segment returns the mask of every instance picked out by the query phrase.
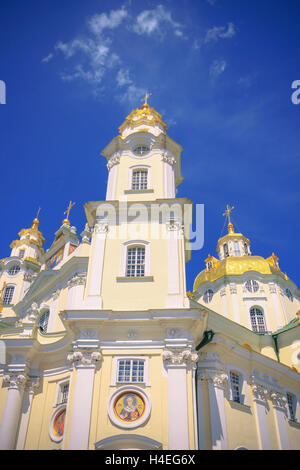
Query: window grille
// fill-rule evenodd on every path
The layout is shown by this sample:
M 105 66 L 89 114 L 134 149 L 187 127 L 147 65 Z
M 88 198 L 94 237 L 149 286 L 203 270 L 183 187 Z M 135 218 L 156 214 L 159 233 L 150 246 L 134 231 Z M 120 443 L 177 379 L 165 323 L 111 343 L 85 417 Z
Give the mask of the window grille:
M 266 328 L 264 314 L 259 308 L 255 307 L 254 307 L 250 309 L 250 314 L 252 329 L 253 331 L 261 333 L 265 333 L 266 332 Z
M 240 377 L 237 373 L 230 371 L 230 376 L 232 395 L 232 400 L 236 402 L 241 403 L 240 388 Z
M 148 172 L 149 171 L 140 169 L 141 170 L 134 170 L 132 174 L 132 189 L 135 190 L 143 190 L 147 189 L 148 176 Z
M 143 247 L 131 247 L 133 248 L 128 248 L 127 255 L 126 277 L 141 277 L 145 276 L 145 248 Z
M 9 269 L 8 273 L 11 275 L 16 275 L 20 270 L 20 266 L 18 265 L 14 265 Z
M 5 289 L 5 290 L 3 298 L 3 305 L 10 305 L 12 302 L 14 291 L 15 287 L 11 286 L 10 286 Z
M 117 381 L 126 383 L 131 382 L 144 382 L 144 367 L 145 361 L 137 359 L 126 359 L 120 360 L 118 362 Z
M 291 421 L 296 421 L 296 415 L 295 411 L 296 405 L 295 407 L 296 403 L 295 397 L 293 394 L 289 393 L 287 393 L 287 401 L 289 413 L 289 417 Z
M 259 289 L 259 285 L 257 281 L 253 280 L 248 280 L 245 284 L 246 289 L 251 293 L 254 293 L 258 291 Z
M 45 333 L 47 332 L 49 317 L 49 311 L 47 311 L 40 316 L 38 324 L 40 331 Z

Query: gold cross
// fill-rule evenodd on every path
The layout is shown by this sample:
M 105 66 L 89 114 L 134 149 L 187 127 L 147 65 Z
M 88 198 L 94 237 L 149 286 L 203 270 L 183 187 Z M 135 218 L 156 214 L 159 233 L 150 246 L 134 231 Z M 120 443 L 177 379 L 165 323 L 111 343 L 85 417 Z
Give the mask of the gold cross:
M 149 104 L 147 102 L 148 98 L 152 95 L 152 93 L 148 93 L 148 91 L 145 95 L 145 97 L 140 100 L 145 102 L 145 104 Z
M 234 206 L 230 207 L 227 203 L 226 210 L 223 214 L 223 216 L 227 216 L 229 224 L 230 222 L 231 224 L 230 215 L 231 212 L 234 208 Z
M 75 204 L 75 202 L 71 203 L 73 202 L 71 200 L 67 209 L 67 210 L 63 213 L 68 215 L 66 217 L 67 221 L 69 219 L 69 215 L 70 211 Z
M 37 212 L 36 219 L 38 219 L 39 214 L 41 210 L 40 206 Z

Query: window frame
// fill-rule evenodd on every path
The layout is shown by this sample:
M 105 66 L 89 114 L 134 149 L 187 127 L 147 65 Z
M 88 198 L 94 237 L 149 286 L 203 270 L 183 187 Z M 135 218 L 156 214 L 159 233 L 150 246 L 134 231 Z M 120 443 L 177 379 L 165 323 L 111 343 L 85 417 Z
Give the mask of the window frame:
M 203 300 L 204 303 L 207 304 L 211 303 L 212 300 L 214 296 L 215 292 L 210 288 L 209 288 L 207 289 L 206 289 L 202 296 Z M 209 297 L 206 301 L 204 298 L 205 295 L 209 293 L 210 295 L 211 293 L 211 297 L 209 294 Z
M 264 309 L 260 306 L 254 305 L 249 308 L 250 323 L 251 327 L 251 328 L 253 332 L 261 334 L 265 334 L 268 333 L 267 324 Z M 264 331 L 260 331 L 259 328 L 259 324 L 256 319 L 256 324 L 256 325 L 258 329 L 257 330 L 253 329 L 253 325 L 251 312 L 254 308 L 255 309 L 261 312 L 264 324 Z M 257 311 L 255 317 L 256 318 L 257 318 Z
M 241 405 L 249 407 L 250 405 L 247 385 L 247 377 L 245 371 L 240 368 L 237 366 L 232 364 L 228 364 L 227 366 L 228 384 L 228 392 L 229 394 L 228 399 L 233 402 L 238 404 Z M 240 402 L 234 401 L 233 398 L 233 394 L 231 380 L 231 372 L 232 372 L 238 375 L 240 379 L 239 387 L 240 397 Z
M 131 191 L 144 192 L 142 191 L 148 192 L 152 190 L 152 167 L 149 165 L 139 164 L 141 165 L 134 165 L 129 167 L 128 172 L 128 191 L 133 192 Z M 132 189 L 133 173 L 139 170 L 143 171 L 147 170 L 147 188 L 145 189 Z
M 13 277 L 20 273 L 21 267 L 19 263 L 12 263 L 10 267 L 8 267 L 7 272 L 8 275 Z M 16 272 L 11 272 L 14 268 L 18 268 Z
M 136 247 L 143 247 L 145 250 L 144 274 L 141 278 L 150 276 L 150 242 L 143 240 L 131 240 L 125 242 L 121 244 L 120 275 L 122 277 L 127 277 L 126 272 L 127 274 L 127 257 L 128 249 Z M 134 279 L 136 277 L 131 275 L 130 278 Z
M 113 362 L 113 375 L 112 379 L 111 386 L 124 385 L 124 386 L 129 385 L 129 386 L 133 385 L 137 385 L 138 386 L 142 384 L 146 386 L 150 386 L 149 377 L 149 357 L 147 356 L 125 355 L 118 355 L 120 356 L 115 356 Z M 144 362 L 144 374 L 143 381 L 137 382 L 120 382 L 118 379 L 118 374 L 119 368 L 118 363 L 122 360 L 143 360 Z
M 13 305 L 13 299 L 15 294 L 16 286 L 15 284 L 7 284 L 4 291 L 3 296 L 2 302 L 2 306 L 9 306 Z M 11 299 L 10 297 L 10 302 L 5 302 L 5 297 L 6 291 L 9 289 L 13 289 L 12 292 Z
M 241 256 L 240 244 L 238 240 L 234 240 L 233 243 L 233 248 L 235 257 L 236 256 Z
M 67 406 L 70 394 L 71 377 L 67 377 L 63 379 L 62 379 L 59 381 L 57 383 L 56 395 L 55 400 L 53 407 L 55 408 L 61 406 Z M 63 388 L 61 387 L 68 383 L 69 386 L 67 400 L 64 402 L 63 403 L 60 399 L 60 397 L 62 394 L 61 389 Z
M 299 397 L 297 393 L 293 390 L 289 389 L 286 389 L 285 392 L 286 397 L 287 401 L 287 406 L 288 420 L 294 423 L 299 423 L 300 421 L 300 406 Z M 292 396 L 294 399 L 294 419 L 291 418 L 290 410 L 288 400 L 288 395 Z

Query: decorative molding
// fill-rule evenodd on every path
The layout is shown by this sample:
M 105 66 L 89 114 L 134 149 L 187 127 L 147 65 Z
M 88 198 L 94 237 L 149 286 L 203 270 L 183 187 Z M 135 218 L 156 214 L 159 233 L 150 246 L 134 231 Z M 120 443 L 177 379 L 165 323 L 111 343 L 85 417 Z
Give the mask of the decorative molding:
M 166 153 L 165 152 L 162 156 L 162 161 L 163 161 L 171 165 L 172 166 L 174 166 L 176 163 L 176 159 L 172 156 L 171 156 Z
M 195 365 L 199 359 L 198 354 L 197 352 L 193 352 L 189 349 L 184 349 L 186 350 L 164 350 L 162 354 L 163 361 L 167 363 L 167 364 L 178 365 L 184 365 L 182 364 L 189 365 L 187 364 Z
M 69 288 L 74 286 L 81 285 L 85 285 L 86 281 L 86 274 L 80 274 L 76 273 L 68 282 L 68 286 Z
M 110 159 L 107 163 L 107 167 L 109 171 L 114 165 L 116 165 L 120 163 L 120 156 L 121 155 L 117 154 L 110 158 Z
M 26 383 L 27 379 L 27 375 L 25 374 L 9 373 L 11 374 L 5 374 L 3 377 L 3 383 L 7 384 L 9 389 L 16 389 L 21 390 L 25 388 Z
M 274 407 L 274 408 L 278 408 L 283 410 L 286 411 L 286 407 L 287 401 L 286 397 L 281 393 L 279 393 L 276 391 L 271 391 L 269 394 L 269 396 L 271 400 Z
M 67 355 L 67 361 L 72 363 L 75 367 L 79 365 L 86 366 L 96 365 L 97 363 L 101 361 L 102 357 L 101 353 L 98 351 L 89 352 L 83 351 L 84 352 L 78 351 L 76 351 Z

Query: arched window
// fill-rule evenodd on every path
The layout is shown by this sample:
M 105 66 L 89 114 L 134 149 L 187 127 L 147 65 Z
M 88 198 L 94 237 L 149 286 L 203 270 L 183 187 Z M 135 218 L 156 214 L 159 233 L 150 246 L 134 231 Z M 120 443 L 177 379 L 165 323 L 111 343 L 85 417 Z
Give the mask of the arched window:
M 15 275 L 20 271 L 20 267 L 17 263 L 16 265 L 11 266 L 9 270 L 8 269 L 8 274 L 11 275 Z
M 206 303 L 210 303 L 213 297 L 214 293 L 211 289 L 207 289 L 209 290 L 206 290 L 203 296 L 203 301 Z
M 293 301 L 293 295 L 290 290 L 290 289 L 287 288 L 285 291 L 286 295 L 291 302 Z
M 256 332 L 262 333 L 266 333 L 266 328 L 264 314 L 263 312 L 260 308 L 256 307 L 252 307 L 250 310 L 250 315 L 252 330 Z
M 12 304 L 12 301 L 14 293 L 15 287 L 13 286 L 7 286 L 4 292 L 3 301 L 3 305 L 8 305 Z
M 241 379 L 240 374 L 235 371 L 230 371 L 230 379 L 231 393 L 231 397 L 232 401 L 239 403 L 241 403 Z
M 228 245 L 227 243 L 224 243 L 223 248 L 224 253 L 224 257 L 228 257 L 229 256 Z
M 133 247 L 128 247 L 127 253 L 126 274 L 127 277 L 144 277 L 145 275 L 145 247 L 143 246 L 135 246 Z
M 148 185 L 148 170 L 146 169 L 137 169 L 132 171 L 132 190 L 143 190 L 147 189 Z
M 246 289 L 251 293 L 254 293 L 258 291 L 259 289 L 259 285 L 257 281 L 255 280 L 248 280 L 245 284 Z
M 247 243 L 244 242 L 244 247 L 245 255 L 249 255 L 248 247 Z
M 41 332 L 45 333 L 47 332 L 49 317 L 50 314 L 48 309 L 47 311 L 43 312 L 39 318 L 38 323 L 39 328 Z

